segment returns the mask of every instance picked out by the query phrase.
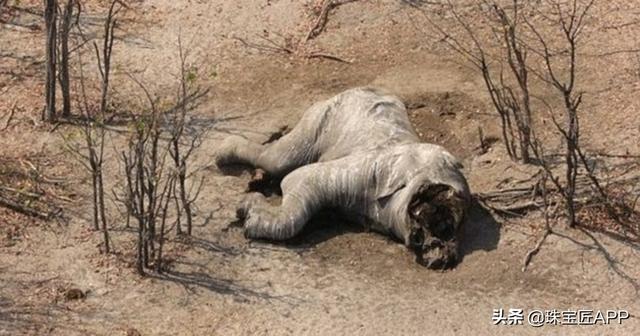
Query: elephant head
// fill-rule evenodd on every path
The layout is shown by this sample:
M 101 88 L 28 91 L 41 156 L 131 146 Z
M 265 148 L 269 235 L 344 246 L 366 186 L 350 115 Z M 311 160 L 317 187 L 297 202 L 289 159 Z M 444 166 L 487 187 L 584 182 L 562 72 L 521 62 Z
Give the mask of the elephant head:
M 432 269 L 447 269 L 455 266 L 458 261 L 458 235 L 469 203 L 467 194 L 457 191 L 449 185 L 437 183 L 428 183 L 420 186 L 412 196 L 407 209 L 408 213 L 410 229 L 407 239 L 407 246 L 414 251 L 418 263 Z

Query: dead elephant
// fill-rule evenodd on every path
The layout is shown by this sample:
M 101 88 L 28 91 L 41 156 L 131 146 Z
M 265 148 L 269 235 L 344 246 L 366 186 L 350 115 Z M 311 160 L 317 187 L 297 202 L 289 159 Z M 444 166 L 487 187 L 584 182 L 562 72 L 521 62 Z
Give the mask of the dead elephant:
M 237 210 L 238 217 L 244 221 L 245 234 L 248 238 L 278 240 L 286 240 L 298 234 L 313 215 L 323 208 L 339 209 L 347 216 L 381 233 L 394 236 L 414 251 L 418 262 L 431 268 L 448 268 L 454 266 L 458 259 L 457 235 L 470 201 L 469 188 L 456 158 L 440 146 L 420 142 L 408 118 L 405 106 L 399 99 L 368 88 L 356 88 L 314 105 L 305 112 L 302 118 L 291 132 L 274 142 L 266 145 L 255 143 L 238 136 L 232 136 L 224 140 L 216 156 L 216 165 L 247 164 L 262 169 L 272 176 L 281 177 L 282 201 L 280 206 L 271 206 L 261 193 L 249 193 Z

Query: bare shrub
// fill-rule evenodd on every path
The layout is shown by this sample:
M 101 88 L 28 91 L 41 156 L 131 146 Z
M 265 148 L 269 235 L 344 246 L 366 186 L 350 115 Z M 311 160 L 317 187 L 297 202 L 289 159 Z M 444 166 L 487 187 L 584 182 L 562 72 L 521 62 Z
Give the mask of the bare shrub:
M 158 98 L 152 96 L 143 83 L 131 76 L 134 81 L 143 92 L 148 103 L 148 110 L 140 114 L 131 116 L 133 123 L 133 131 L 128 140 L 126 150 L 119 152 L 126 181 L 122 194 L 126 195 L 123 202 L 128 216 L 132 216 L 138 224 L 138 238 L 136 248 L 136 267 L 139 274 L 145 274 L 145 268 L 153 267 L 157 273 L 162 271 L 162 254 L 166 233 L 174 226 L 179 227 L 182 214 L 185 213 L 187 220 L 187 233 L 192 234 L 192 205 L 197 198 L 202 182 L 196 185 L 197 191 L 192 196 L 187 189 L 190 176 L 187 172 L 187 167 L 190 157 L 200 140 L 200 135 L 193 136 L 185 147 L 184 141 L 187 115 L 196 99 L 203 97 L 206 91 L 188 92 L 184 76 L 180 81 L 181 88 L 178 100 L 167 109 L 161 110 L 158 105 Z M 175 213 L 171 213 L 169 204 L 173 201 L 176 206 Z M 170 219 L 174 220 L 171 225 L 166 225 Z M 171 157 L 171 162 L 166 161 Z
M 414 7 L 423 14 L 430 26 L 447 46 L 451 50 L 460 55 L 480 73 L 494 108 L 500 117 L 502 137 L 509 157 L 514 160 L 518 159 L 524 163 L 531 163 L 530 146 L 532 127 L 532 118 L 531 97 L 529 87 L 529 69 L 526 46 L 522 43 L 521 30 L 523 5 L 517 0 L 512 0 L 509 6 L 503 6 L 498 1 L 485 0 L 480 3 L 479 15 L 486 25 L 482 27 L 472 24 L 475 19 L 461 12 L 469 9 L 469 5 L 454 3 L 450 0 L 439 2 L 405 1 L 405 2 Z M 448 21 L 461 30 L 457 34 L 444 27 Z M 433 13 L 450 13 L 449 19 Z M 489 35 L 489 39 L 479 34 Z M 500 52 L 494 53 L 495 48 Z
M 540 151 L 541 145 L 538 140 L 536 146 L 531 146 L 539 162 L 552 182 L 563 196 L 566 210 L 568 225 L 573 228 L 576 224 L 576 206 L 575 202 L 576 192 L 576 180 L 579 173 L 578 169 L 581 164 L 598 192 L 599 196 L 606 199 L 606 195 L 599 182 L 587 162 L 586 157 L 580 146 L 579 108 L 584 94 L 576 89 L 578 70 L 578 51 L 580 44 L 580 35 L 583 31 L 585 20 L 595 1 L 591 0 L 583 6 L 575 1 L 568 5 L 562 3 L 558 1 L 549 1 L 554 11 L 541 17 L 549 24 L 559 29 L 562 43 L 561 52 L 552 49 L 548 37 L 544 36 L 540 28 L 533 22 L 525 17 L 524 21 L 535 37 L 537 44 L 529 47 L 543 59 L 544 68 L 536 73 L 540 79 L 554 88 L 558 93 L 563 103 L 563 112 L 564 122 L 559 122 L 549 104 L 550 116 L 556 129 L 561 135 L 565 145 L 564 166 L 564 178 L 563 182 L 556 176 L 543 155 Z
M 110 253 L 110 248 L 107 219 L 106 216 L 104 196 L 104 177 L 103 173 L 106 129 L 105 128 L 105 116 L 104 111 L 101 111 L 96 103 L 90 100 L 86 91 L 86 80 L 83 67 L 81 54 L 78 54 L 79 60 L 79 74 L 80 80 L 77 99 L 77 107 L 82 112 L 83 117 L 80 121 L 78 128 L 81 140 L 77 140 L 74 134 L 63 134 L 63 139 L 68 150 L 67 152 L 75 156 L 91 175 L 92 201 L 93 216 L 92 221 L 94 230 L 102 230 L 104 239 L 105 253 Z
M 158 246 L 162 246 L 164 237 L 164 223 L 167 217 L 168 192 L 172 192 L 175 179 L 175 173 L 165 171 L 165 160 L 168 149 L 167 145 L 161 145 L 161 135 L 160 114 L 157 108 L 157 100 L 151 97 L 147 90 L 139 81 L 135 80 L 138 85 L 143 89 L 150 105 L 150 110 L 139 115 L 133 115 L 133 131 L 127 142 L 127 148 L 120 153 L 123 164 L 123 170 L 126 180 L 126 206 L 128 213 L 136 219 L 138 226 L 138 236 L 136 248 L 136 268 L 139 274 L 145 275 L 145 268 L 150 267 L 150 260 L 155 260 L 156 268 L 160 270 L 161 256 L 161 250 L 156 251 L 156 243 L 159 238 Z M 161 217 L 161 228 L 160 235 L 156 237 L 156 225 Z
M 127 141 L 126 149 L 119 153 L 125 178 L 124 189 L 119 193 L 124 196 L 122 202 L 128 217 L 134 218 L 138 225 L 138 238 L 136 248 L 136 267 L 139 274 L 145 274 L 145 270 L 152 267 L 157 272 L 162 272 L 163 248 L 166 234 L 175 226 L 177 234 L 182 234 L 182 218 L 186 218 L 186 233 L 191 236 L 193 224 L 193 204 L 197 200 L 203 180 L 192 182 L 193 175 L 190 171 L 189 167 L 193 152 L 201 144 L 204 130 L 200 131 L 189 129 L 190 112 L 194 110 L 208 91 L 194 85 L 197 76 L 196 67 L 188 65 L 189 52 L 184 49 L 180 38 L 178 42 L 179 60 L 179 71 L 177 83 L 177 94 L 172 102 L 161 107 L 159 98 L 153 95 L 141 81 L 131 75 L 129 76 L 141 90 L 147 103 L 147 108 L 141 113 L 131 115 L 133 131 Z M 173 211 L 170 206 L 171 202 L 176 206 Z
M 103 234 L 104 252 L 109 253 L 111 249 L 110 243 L 108 223 L 105 206 L 104 173 L 105 146 L 107 102 L 107 95 L 109 88 L 109 78 L 111 66 L 111 56 L 114 39 L 113 33 L 116 22 L 115 16 L 118 12 L 117 1 L 113 0 L 104 23 L 104 33 L 103 48 L 100 52 L 95 42 L 96 61 L 101 80 L 101 98 L 98 104 L 90 100 L 86 91 L 86 80 L 84 72 L 81 52 L 78 53 L 78 62 L 80 82 L 78 90 L 80 94 L 77 98 L 77 105 L 82 114 L 79 127 L 84 143 L 83 147 L 68 137 L 64 138 L 70 153 L 76 156 L 79 160 L 91 174 L 92 188 L 93 224 L 94 230 L 101 230 Z M 72 14 L 73 0 L 66 3 L 69 8 L 65 9 L 65 21 L 70 20 L 69 16 Z M 68 27 L 64 37 L 68 38 Z M 69 85 L 67 73 L 66 84 Z M 64 54 L 68 57 L 68 49 Z M 68 64 L 65 64 L 67 72 L 68 70 Z M 67 22 L 62 26 L 67 26 Z

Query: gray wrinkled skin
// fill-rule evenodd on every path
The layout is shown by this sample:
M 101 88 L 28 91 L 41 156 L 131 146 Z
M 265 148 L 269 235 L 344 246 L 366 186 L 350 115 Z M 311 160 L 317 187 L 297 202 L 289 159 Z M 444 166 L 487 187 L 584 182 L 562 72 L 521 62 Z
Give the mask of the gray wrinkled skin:
M 300 121 L 291 132 L 275 142 L 264 146 L 234 135 L 224 140 L 216 157 L 218 166 L 234 163 L 248 164 L 264 170 L 273 177 L 284 177 L 281 184 L 283 195 L 281 206 L 271 206 L 262 194 L 250 193 L 238 208 L 238 214 L 245 222 L 246 237 L 277 240 L 289 239 L 299 233 L 310 218 L 319 210 L 330 207 L 339 209 L 351 218 L 381 233 L 393 235 L 415 251 L 418 261 L 432 268 L 451 267 L 457 258 L 457 245 L 455 236 L 438 234 L 437 224 L 431 221 L 434 209 L 446 209 L 452 224 L 451 232 L 457 232 L 469 203 L 469 189 L 456 158 L 440 146 L 420 142 L 409 121 L 404 104 L 399 99 L 368 88 L 356 88 L 344 92 L 328 100 L 316 104 L 307 110 Z M 444 190 L 436 198 L 432 194 L 440 189 Z M 432 196 L 419 197 L 425 193 Z

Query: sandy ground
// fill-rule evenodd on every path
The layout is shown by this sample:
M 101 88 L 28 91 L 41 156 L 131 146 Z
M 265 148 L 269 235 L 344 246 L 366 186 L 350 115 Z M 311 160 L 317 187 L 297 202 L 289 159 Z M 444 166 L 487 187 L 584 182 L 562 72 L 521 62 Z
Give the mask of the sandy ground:
M 204 167 L 205 185 L 198 204 L 194 239 L 173 239 L 168 256 L 173 260 L 165 275 L 140 278 L 131 269 L 134 233 L 113 219 L 115 255 L 104 256 L 99 253 L 99 236 L 88 229 L 89 204 L 81 200 L 72 207 L 73 220 L 66 224 L 25 222 L 24 233 L 0 247 L 0 335 L 204 335 L 598 335 L 633 335 L 640 331 L 638 289 L 640 262 L 637 245 L 620 243 L 604 235 L 558 229 L 559 235 L 551 235 L 526 272 L 521 271 L 524 254 L 535 245 L 542 220 L 537 214 L 502 224 L 479 207 L 474 207 L 465 228 L 462 263 L 452 271 L 436 272 L 419 267 L 403 245 L 327 216 L 313 220 L 317 224 L 292 243 L 278 244 L 245 241 L 240 229 L 228 228 L 250 175 L 226 176 L 208 166 L 218 141 L 233 132 L 261 142 L 282 125 L 293 126 L 307 106 L 353 86 L 370 85 L 385 88 L 417 108 L 409 113 L 424 140 L 442 144 L 463 159 L 472 189 L 477 192 L 494 191 L 503 180 L 525 178 L 532 168 L 509 163 L 498 142 L 485 155 L 478 154 L 477 128 L 481 124 L 489 136 L 498 137 L 498 120 L 488 105 L 478 76 L 449 53 L 430 42 L 416 27 L 425 24 L 407 7 L 396 1 L 361 1 L 344 5 L 333 12 L 325 32 L 302 47 L 302 52 L 321 52 L 339 56 L 352 64 L 279 53 L 263 53 L 246 47 L 238 40 L 266 43 L 261 37 L 284 43 L 305 35 L 310 23 L 308 1 L 281 0 L 261 1 L 173 1 L 155 0 L 133 2 L 119 33 L 122 39 L 115 49 L 114 97 L 125 100 L 134 90 L 123 69 L 135 74 L 159 94 L 171 94 L 177 70 L 177 40 L 180 35 L 197 69 L 199 83 L 210 86 L 213 92 L 199 109 L 195 122 L 214 126 L 196 155 L 195 167 Z M 593 150 L 612 149 L 614 153 L 638 152 L 637 100 L 632 94 L 638 85 L 633 54 L 617 53 L 610 57 L 589 57 L 585 67 L 585 88 L 589 93 L 583 135 Z M 71 166 L 61 153 L 60 138 L 53 132 L 34 126 L 29 115 L 37 119 L 38 106 L 26 103 L 42 95 L 41 68 L 22 68 L 22 79 L 6 71 L 17 65 L 5 56 L 0 67 L 6 83 L 0 107 L 20 100 L 18 121 L 0 141 L 3 155 L 44 152 Z M 531 310 L 626 309 L 633 316 L 619 324 L 592 326 L 496 326 L 491 323 L 494 308 Z M 6 24 L 1 30 L 0 43 L 10 52 L 41 56 L 35 47 L 42 33 Z M 590 53 L 633 47 L 635 38 L 624 28 L 604 29 L 589 42 Z M 600 24 L 612 26 L 629 21 L 640 9 L 616 0 L 601 10 Z M 71 287 L 89 291 L 84 300 L 66 301 L 63 293 Z M 103 9 L 96 5 L 86 24 L 90 25 Z M 28 12 L 16 16 L 23 23 L 35 20 Z M 119 175 L 116 164 L 108 167 L 111 179 Z M 82 198 L 88 191 L 78 184 L 76 191 Z

